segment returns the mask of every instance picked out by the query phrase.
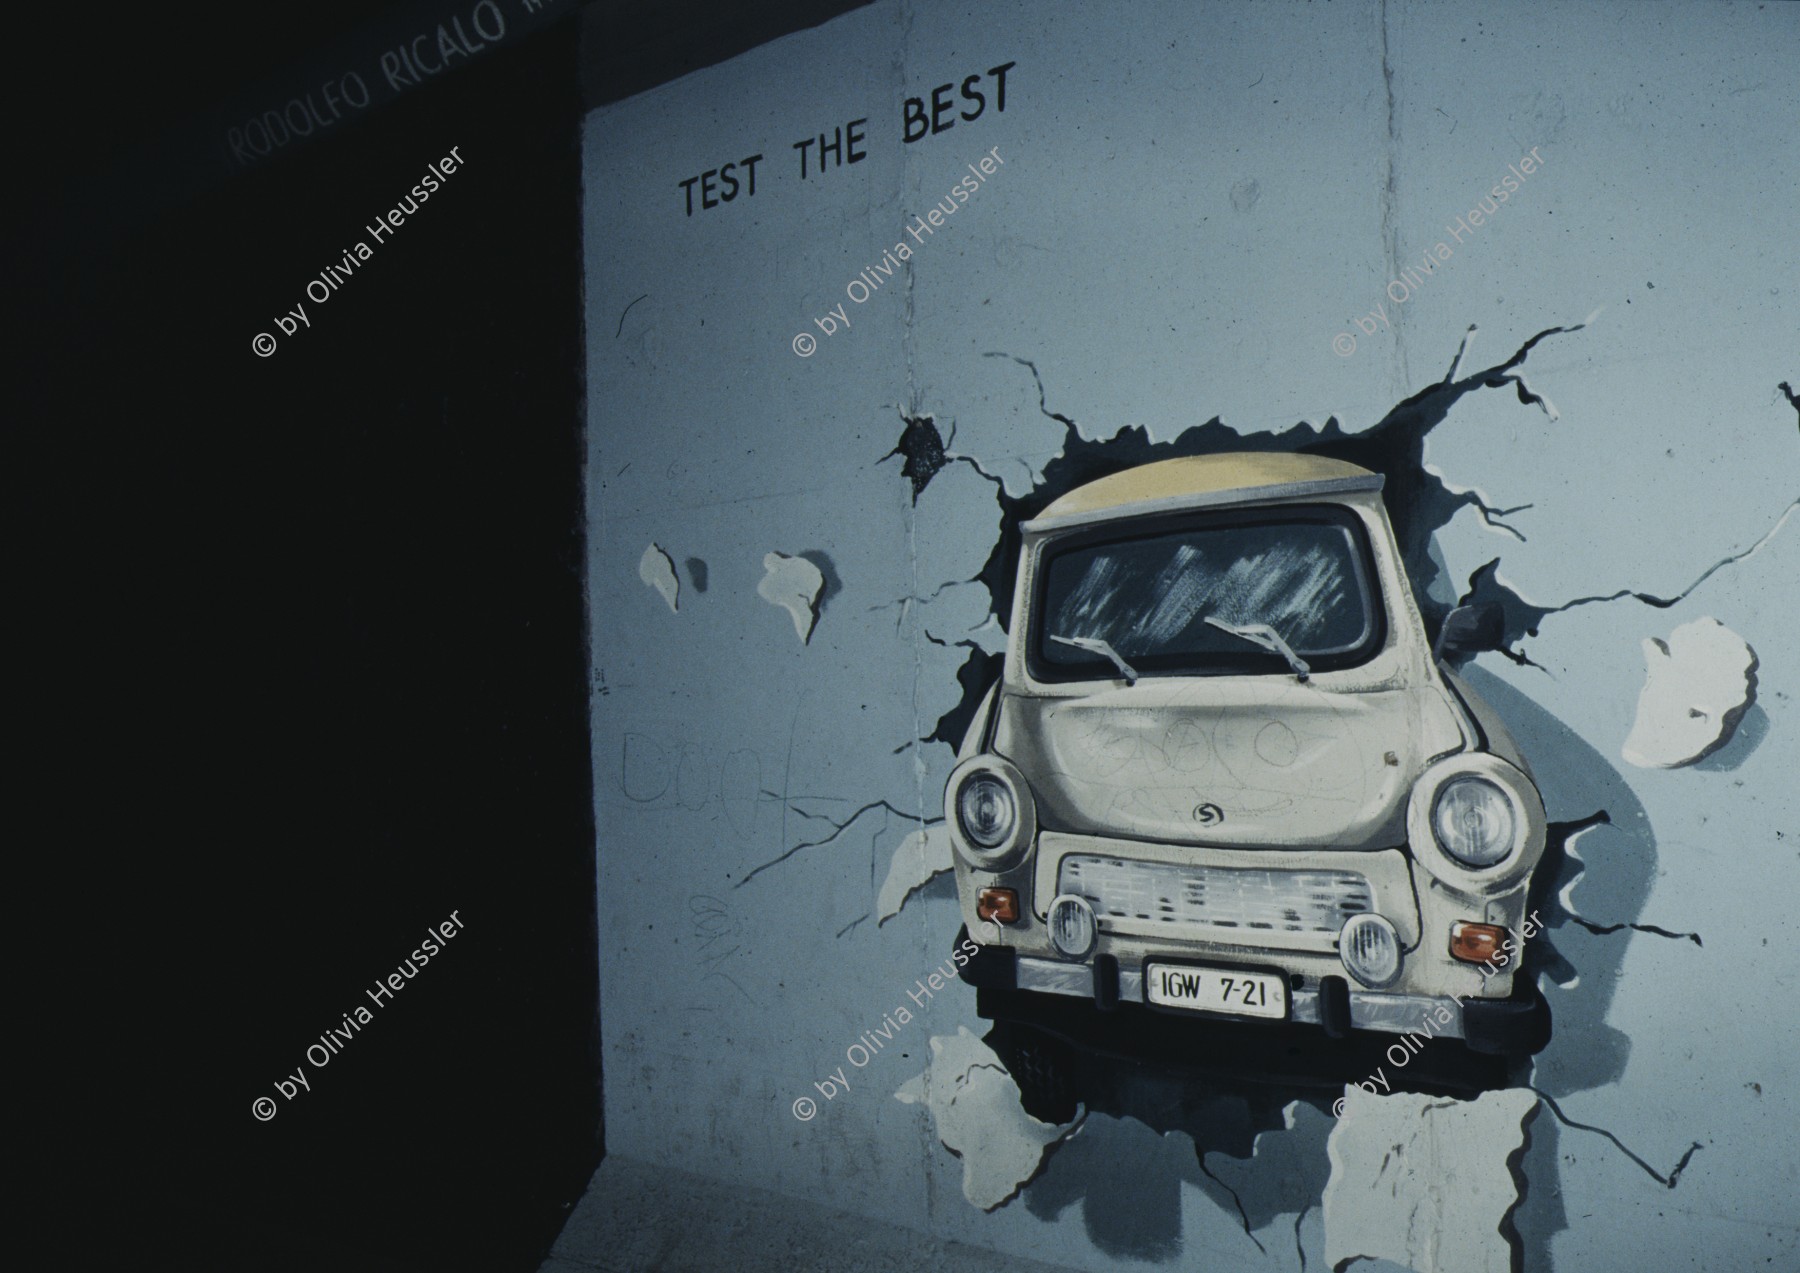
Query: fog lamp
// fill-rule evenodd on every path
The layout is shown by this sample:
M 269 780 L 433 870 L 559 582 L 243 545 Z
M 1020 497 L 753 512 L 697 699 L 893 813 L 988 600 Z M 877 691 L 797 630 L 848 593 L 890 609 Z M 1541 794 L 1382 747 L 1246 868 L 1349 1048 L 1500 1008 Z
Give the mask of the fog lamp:
M 1097 923 L 1091 906 L 1083 896 L 1066 894 L 1056 898 L 1049 909 L 1048 918 L 1051 941 L 1058 951 L 1071 958 L 1083 958 L 1093 949 L 1097 935 Z
M 1397 930 L 1392 923 L 1380 915 L 1366 913 L 1353 916 L 1344 926 L 1339 935 L 1339 952 L 1343 966 L 1363 985 L 1374 987 L 1386 986 L 1396 979 L 1400 971 L 1401 953 Z

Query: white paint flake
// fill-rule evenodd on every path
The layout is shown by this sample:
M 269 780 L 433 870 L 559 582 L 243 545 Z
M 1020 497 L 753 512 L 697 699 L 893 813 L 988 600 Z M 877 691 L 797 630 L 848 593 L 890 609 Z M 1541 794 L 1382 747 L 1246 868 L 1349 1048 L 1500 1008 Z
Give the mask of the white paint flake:
M 639 563 L 639 578 L 664 597 L 672 612 L 678 612 L 679 583 L 671 557 L 653 541 L 646 549 Z
M 966 1028 L 959 1026 L 957 1035 L 931 1037 L 932 1061 L 928 1069 L 902 1086 L 895 1095 L 900 1102 L 927 1106 L 940 1142 L 964 1163 L 963 1192 L 969 1203 L 990 1212 L 1013 1197 L 1038 1171 L 1048 1151 L 1080 1127 L 1082 1116 L 1061 1127 L 1041 1122 L 1024 1112 L 1015 1083 L 995 1052 Z
M 882 886 L 877 901 L 878 924 L 898 913 L 909 896 L 938 875 L 953 868 L 950 843 L 946 827 L 940 824 L 919 829 L 908 835 L 895 851 L 886 880 Z
M 1727 742 L 1754 697 L 1756 655 L 1743 639 L 1715 619 L 1704 617 L 1676 628 L 1666 642 L 1652 637 L 1642 643 L 1648 674 L 1638 702 L 1636 720 L 1622 748 L 1623 759 L 1638 767 L 1673 768 L 1699 760 Z
M 1529 1089 L 1508 1088 L 1465 1100 L 1402 1092 L 1378 1096 L 1352 1084 L 1346 1088 L 1343 1112 L 1326 1143 L 1332 1171 L 1323 1194 L 1326 1266 L 1336 1270 L 1357 1259 L 1385 1259 L 1422 1273 L 1511 1273 L 1514 1251 L 1500 1227 L 1520 1199 L 1512 1162 L 1524 1150 L 1523 1126 L 1539 1100 Z
M 817 619 L 816 605 L 824 586 L 824 578 L 819 568 L 805 558 L 789 556 L 778 552 L 770 552 L 764 556 L 765 575 L 758 585 L 758 594 L 766 600 L 790 612 L 797 635 L 803 644 L 807 644 Z

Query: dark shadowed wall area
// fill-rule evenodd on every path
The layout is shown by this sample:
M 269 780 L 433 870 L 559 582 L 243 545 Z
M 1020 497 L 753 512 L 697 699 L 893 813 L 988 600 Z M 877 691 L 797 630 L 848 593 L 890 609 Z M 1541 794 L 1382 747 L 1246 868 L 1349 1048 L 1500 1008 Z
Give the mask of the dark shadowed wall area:
M 55 1031 L 50 1132 L 27 1151 L 47 1191 L 80 1193 L 82 1252 L 113 1240 L 179 1267 L 294 1271 L 535 1268 L 603 1153 L 583 562 L 584 397 L 579 134 L 584 102 L 611 101 L 820 20 L 843 5 L 686 6 L 671 12 L 553 0 L 414 1 L 251 12 L 225 7 L 65 14 L 42 33 L 20 75 L 37 104 L 9 159 L 18 181 L 7 301 L 19 311 L 17 414 L 54 462 L 24 471 L 44 507 L 26 544 L 46 591 L 28 610 L 46 658 L 20 662 L 52 701 L 31 761 L 74 787 L 47 799 L 55 881 L 19 919 L 38 953 L 26 992 L 78 1028 Z M 579 60 L 584 9 L 606 52 Z
M 395 13 L 366 6 L 265 26 L 255 14 L 197 19 L 198 32 L 105 27 L 108 110 L 49 154 L 62 251 L 39 277 L 43 384 L 34 403 L 80 465 L 72 509 L 96 542 L 69 571 L 94 649 L 83 680 L 106 705 L 81 723 L 97 776 L 83 802 L 129 813 L 130 830 L 79 841 L 83 897 L 117 897 L 118 916 L 99 930 L 136 935 L 93 984 L 107 1003 L 81 1056 L 102 1091 L 128 1063 L 142 1086 L 103 1145 L 61 1146 L 62 1178 L 86 1181 L 95 1230 L 130 1235 L 143 1262 L 198 1268 L 292 1270 L 530 1268 L 601 1154 L 579 506 L 582 426 L 575 23 L 550 24 L 253 167 L 133 167 L 131 137 L 178 164 L 186 138 L 217 139 L 185 113 L 282 89 L 284 65 Z M 365 229 L 455 147 L 465 165 L 382 242 Z M 448 921 L 456 935 L 379 1001 L 368 991 L 420 954 L 428 928 Z M 374 252 L 315 303 L 302 290 L 361 240 Z M 116 1225 L 114 1195 L 149 1199 L 143 1225 Z M 343 63 L 378 81 L 377 54 L 353 43 Z M 312 319 L 290 336 L 270 319 L 299 303 Z M 271 357 L 252 352 L 259 331 L 280 339 Z

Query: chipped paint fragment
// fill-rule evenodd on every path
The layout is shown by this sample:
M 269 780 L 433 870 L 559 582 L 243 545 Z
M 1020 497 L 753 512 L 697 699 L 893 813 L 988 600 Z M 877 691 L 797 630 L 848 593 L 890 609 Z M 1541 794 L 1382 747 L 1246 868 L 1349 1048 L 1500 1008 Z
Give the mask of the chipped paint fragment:
M 877 901 L 878 925 L 898 913 L 909 896 L 937 876 L 954 868 L 946 826 L 939 824 L 915 831 L 906 836 L 894 853 L 887 878 L 881 888 Z
M 1756 654 L 1740 636 L 1709 616 L 1675 628 L 1667 641 L 1649 637 L 1643 643 L 1647 674 L 1639 699 L 1636 719 L 1622 749 L 1623 759 L 1639 767 L 1669 768 L 1692 764 L 1727 742 L 1755 697 Z
M 905 1083 L 894 1095 L 903 1103 L 927 1105 L 941 1143 L 964 1163 L 963 1192 L 969 1203 L 990 1212 L 1010 1199 L 1037 1174 L 1051 1149 L 1079 1128 L 1083 1115 L 1061 1126 L 1039 1122 L 1024 1111 L 1017 1087 L 996 1053 L 965 1027 L 959 1026 L 957 1035 L 931 1037 L 932 1062 L 926 1071 Z
M 672 612 L 678 612 L 679 581 L 670 555 L 653 541 L 646 549 L 639 562 L 639 575 L 644 582 L 664 597 Z
M 797 635 L 803 644 L 807 644 L 817 619 L 817 606 L 825 585 L 824 576 L 818 567 L 807 559 L 770 551 L 764 558 L 765 575 L 758 585 L 758 594 L 770 603 L 787 610 L 792 618 Z
M 1514 1164 L 1524 1148 L 1524 1124 L 1539 1104 L 1537 1094 L 1529 1089 L 1507 1088 L 1464 1100 L 1402 1092 L 1378 1096 L 1352 1084 L 1346 1090 L 1343 1113 L 1326 1143 L 1332 1171 L 1323 1194 L 1327 1267 L 1338 1270 L 1357 1259 L 1387 1259 L 1421 1273 L 1509 1273 L 1514 1266 L 1513 1240 L 1501 1227 L 1520 1199 Z

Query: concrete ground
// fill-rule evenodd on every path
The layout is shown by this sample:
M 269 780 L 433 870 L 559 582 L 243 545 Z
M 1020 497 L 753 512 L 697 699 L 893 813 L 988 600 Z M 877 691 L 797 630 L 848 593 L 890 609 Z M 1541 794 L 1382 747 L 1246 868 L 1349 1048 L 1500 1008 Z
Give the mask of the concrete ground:
M 831 1273 L 996 1273 L 1051 1273 L 1066 1267 L 1013 1259 L 967 1244 L 947 1243 L 905 1228 L 753 1187 L 726 1184 L 694 1174 L 612 1157 L 602 1162 L 538 1273 L 715 1273 L 725 1267 L 737 1273 L 792 1273 L 815 1270 Z

